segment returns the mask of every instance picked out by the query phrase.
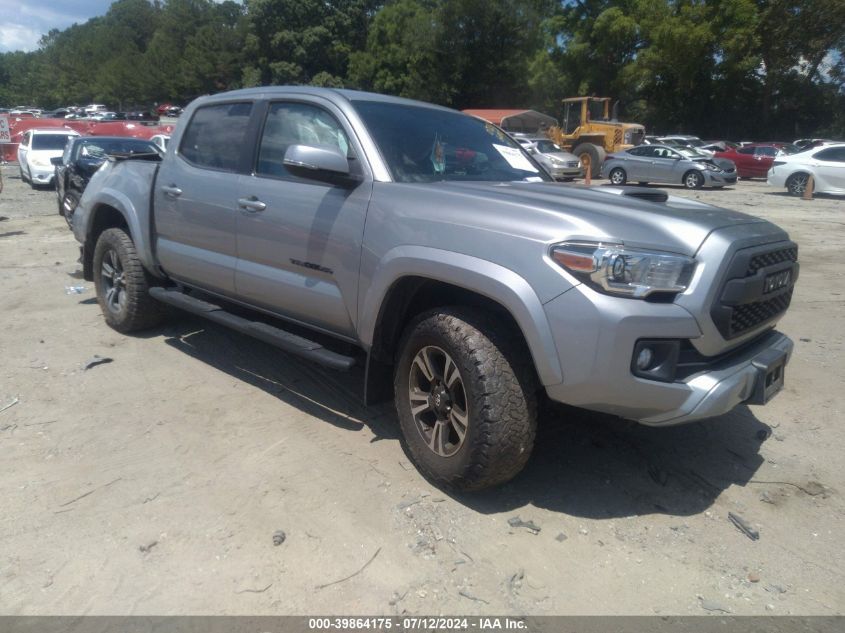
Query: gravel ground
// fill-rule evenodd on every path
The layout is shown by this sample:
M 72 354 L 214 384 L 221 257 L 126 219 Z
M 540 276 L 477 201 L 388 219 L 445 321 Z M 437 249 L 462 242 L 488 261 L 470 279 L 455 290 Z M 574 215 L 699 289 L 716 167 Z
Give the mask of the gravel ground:
M 791 309 L 780 325 L 797 343 L 783 392 L 766 407 L 743 407 L 716 419 L 670 429 L 655 429 L 564 407 L 544 415 L 534 457 L 524 473 L 503 489 L 471 496 L 449 496 L 425 483 L 399 447 L 394 413 L 389 406 L 366 409 L 359 402 L 361 374 L 331 374 L 235 333 L 183 315 L 144 335 L 125 337 L 104 326 L 91 284 L 80 279 L 77 244 L 56 211 L 55 193 L 21 184 L 15 165 L 6 165 L 0 205 L 0 354 L 0 499 L 0 614 L 727 614 L 841 614 L 845 609 L 843 526 L 843 320 L 845 199 L 829 197 L 806 203 L 745 180 L 725 191 L 674 192 L 771 219 L 787 229 L 801 247 L 801 275 Z M 753 541 L 730 522 L 727 513 L 736 513 L 760 533 Z M 82 369 L 95 354 L 113 361 Z M 508 524 L 517 515 L 539 530 Z

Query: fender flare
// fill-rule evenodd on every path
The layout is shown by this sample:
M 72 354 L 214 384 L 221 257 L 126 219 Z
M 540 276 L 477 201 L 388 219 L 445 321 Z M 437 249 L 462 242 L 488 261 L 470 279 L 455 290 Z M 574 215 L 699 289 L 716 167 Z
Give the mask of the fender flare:
M 152 251 L 152 244 L 149 225 L 141 222 L 139 214 L 130 198 L 120 191 L 112 188 L 105 188 L 100 191 L 92 205 L 92 211 L 89 216 L 86 229 L 86 244 L 96 223 L 96 219 L 101 207 L 110 207 L 116 210 L 124 219 L 128 227 L 131 238 L 134 244 L 139 258 L 146 269 L 155 276 L 160 276 L 157 263 L 154 258 Z M 95 245 L 91 243 L 92 252 Z
M 491 262 L 463 254 L 422 246 L 399 246 L 388 251 L 380 261 L 359 304 L 359 339 L 367 350 L 372 348 L 381 307 L 396 282 L 405 277 L 421 277 L 455 285 L 484 296 L 501 305 L 509 312 L 521 330 L 531 353 L 538 376 L 543 385 L 559 384 L 564 378 L 551 329 L 541 302 L 528 282 L 513 271 Z

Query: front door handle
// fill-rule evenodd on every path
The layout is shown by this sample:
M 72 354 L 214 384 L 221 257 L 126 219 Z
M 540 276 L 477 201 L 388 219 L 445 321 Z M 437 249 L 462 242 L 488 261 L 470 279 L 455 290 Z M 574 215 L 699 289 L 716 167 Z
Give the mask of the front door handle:
M 171 197 L 179 197 L 182 193 L 181 189 L 172 184 L 170 185 L 162 186 L 161 189 L 164 194 Z
M 239 207 L 247 211 L 252 212 L 259 212 L 265 210 L 267 205 L 261 201 L 255 196 L 251 196 L 248 198 L 242 198 L 238 199 L 238 203 Z

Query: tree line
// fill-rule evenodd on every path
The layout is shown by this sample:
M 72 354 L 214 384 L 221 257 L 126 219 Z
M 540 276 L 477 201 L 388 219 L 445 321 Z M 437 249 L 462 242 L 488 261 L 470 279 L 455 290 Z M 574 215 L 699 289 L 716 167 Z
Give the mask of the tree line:
M 562 97 L 586 95 L 618 98 L 624 120 L 643 123 L 651 133 L 689 132 L 719 138 L 789 139 L 803 135 L 845 137 L 845 2 L 838 0 L 257 0 L 215 2 L 211 0 L 116 0 L 104 16 L 46 34 L 34 52 L 11 52 L 0 55 L 0 104 L 51 107 L 99 102 L 122 110 L 168 101 L 181 105 L 202 94 L 265 84 L 298 84 L 358 88 L 430 101 L 454 107 L 526 107 L 560 117 Z

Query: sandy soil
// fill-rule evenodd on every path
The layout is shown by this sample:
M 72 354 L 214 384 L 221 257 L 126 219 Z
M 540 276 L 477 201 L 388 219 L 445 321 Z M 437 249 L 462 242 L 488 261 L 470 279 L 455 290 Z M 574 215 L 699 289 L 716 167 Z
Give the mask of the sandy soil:
M 243 336 L 184 315 L 142 336 L 125 337 L 105 327 L 90 284 L 79 279 L 78 247 L 57 211 L 54 192 L 32 190 L 17 179 L 17 166 L 4 166 L 5 189 L 0 197 L 0 410 L 0 500 L 0 614 L 16 614 L 722 614 L 837 614 L 845 612 L 843 527 L 845 363 L 842 348 L 845 198 L 801 202 L 753 181 L 722 192 L 675 192 L 772 219 L 789 230 L 801 247 L 801 276 L 791 310 L 780 325 L 797 343 L 784 392 L 766 407 L 743 407 L 719 419 L 662 430 L 566 408 L 545 415 L 533 460 L 520 477 L 500 490 L 473 496 L 448 496 L 419 477 L 400 448 L 391 407 L 364 409 L 359 402 L 360 376 L 328 373 Z M 759 530 L 759 541 L 751 540 L 729 521 L 731 511 Z M 516 515 L 539 526 L 540 532 L 507 524 Z M 95 354 L 114 360 L 85 370 L 82 365 Z M 285 531 L 285 542 L 274 546 L 275 531 Z M 82 294 L 65 294 L 68 286 L 83 286 Z

